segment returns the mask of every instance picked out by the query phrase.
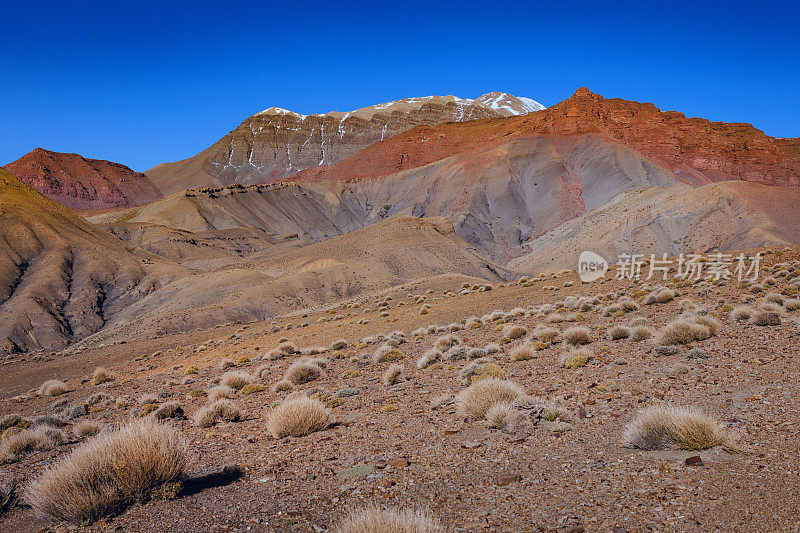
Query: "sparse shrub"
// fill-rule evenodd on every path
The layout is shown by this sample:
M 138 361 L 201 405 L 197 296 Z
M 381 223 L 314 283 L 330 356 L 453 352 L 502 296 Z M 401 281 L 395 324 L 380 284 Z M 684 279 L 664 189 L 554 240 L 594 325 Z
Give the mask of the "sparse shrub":
M 774 303 L 780 306 L 784 305 L 785 300 L 784 296 L 778 293 L 768 293 L 763 297 L 764 302 Z
M 784 308 L 788 311 L 794 311 L 800 309 L 800 299 L 796 298 L 791 298 L 793 299 L 789 299 L 785 300 L 784 304 Z
M 671 289 L 666 288 L 654 292 L 648 295 L 643 302 L 645 305 L 649 305 L 659 303 L 666 303 L 673 300 L 675 297 L 675 292 Z
M 235 393 L 234 389 L 226 385 L 219 385 L 212 388 L 208 394 L 209 399 L 212 403 L 220 399 L 233 397 Z
M 67 386 L 63 381 L 59 380 L 48 380 L 43 383 L 38 390 L 38 394 L 41 396 L 57 396 L 66 392 L 69 390 Z
M 434 343 L 434 347 L 443 352 L 447 350 L 453 346 L 457 344 L 461 344 L 461 339 L 453 334 L 449 334 L 438 337 Z
M 220 383 L 236 390 L 240 389 L 246 385 L 255 381 L 255 378 L 250 374 L 243 372 L 234 371 L 232 372 L 225 372 L 220 379 Z
M 283 379 L 295 385 L 300 385 L 318 379 L 321 375 L 323 370 L 316 360 L 306 359 L 302 359 L 294 362 L 287 370 Z
M 281 392 L 288 391 L 293 389 L 293 385 L 290 382 L 282 380 L 274 384 L 273 390 L 276 392 Z
M 147 499 L 151 491 L 167 483 L 178 481 L 184 474 L 190 462 L 190 456 L 188 444 L 173 427 L 144 420 L 129 425 L 119 430 L 101 435 L 78 446 L 65 458 L 53 465 L 29 486 L 27 500 L 34 509 L 55 519 L 81 525 L 89 523 L 135 501 Z
M 708 315 L 701 315 L 694 318 L 693 321 L 698 324 L 705 326 L 708 328 L 711 336 L 716 336 L 719 326 L 719 322 L 714 318 Z
M 0 448 L 0 463 L 4 460 L 14 460 L 27 453 L 34 451 L 52 450 L 66 441 L 64 434 L 60 429 L 47 425 L 38 425 L 13 433 L 4 439 Z
M 517 339 L 522 337 L 527 334 L 527 329 L 523 326 L 511 324 L 506 324 L 503 328 L 501 333 L 504 340 L 508 341 Z
M 11 413 L 0 417 L 0 431 L 4 431 L 11 427 L 19 427 L 24 429 L 30 426 L 30 421 L 25 419 L 20 415 L 15 413 Z
M 270 413 L 268 424 L 268 430 L 275 438 L 282 438 L 288 436 L 301 437 L 326 428 L 330 425 L 331 419 L 330 409 L 318 400 L 306 397 L 300 397 L 284 401 Z
M 384 372 L 382 379 L 383 383 L 388 386 L 395 385 L 402 377 L 402 373 L 404 369 L 403 365 L 393 364 Z
M 654 353 L 658 356 L 664 357 L 667 356 L 671 356 L 679 353 L 680 349 L 678 346 L 672 345 L 659 345 L 654 348 Z
M 152 414 L 156 419 L 161 421 L 176 418 L 183 418 L 184 414 L 183 408 L 177 402 L 167 402 L 158 407 Z
M 592 342 L 591 332 L 588 328 L 581 326 L 575 326 L 566 329 L 563 333 L 563 336 L 566 342 L 573 345 L 584 345 Z
M 493 362 L 487 359 L 478 359 L 465 366 L 461 373 L 463 385 L 467 386 L 487 378 L 506 379 L 506 374 L 500 366 Z
M 383 509 L 377 506 L 373 506 L 352 512 L 349 516 L 334 528 L 334 533 L 445 533 L 446 529 L 429 513 L 417 510 L 405 509 Z
M 510 402 L 496 402 L 487 409 L 486 416 L 486 422 L 488 427 L 498 429 L 502 427 L 504 422 L 513 409 Z
M 103 428 L 103 424 L 97 421 L 93 420 L 85 420 L 78 423 L 73 426 L 73 431 L 76 436 L 83 438 L 94 436 L 98 434 Z
M 751 320 L 754 325 L 761 326 L 779 326 L 782 322 L 780 313 L 774 310 L 766 308 L 759 308 L 752 314 Z
M 533 330 L 532 335 L 535 338 L 543 342 L 548 343 L 552 343 L 558 338 L 559 334 L 559 330 L 551 327 L 539 326 Z
M 496 402 L 505 401 L 512 401 L 524 394 L 523 389 L 516 383 L 495 378 L 481 379 L 460 392 L 456 397 L 456 401 L 461 414 L 470 418 L 478 420 L 483 419 L 489 407 Z
M 403 353 L 397 349 L 387 344 L 385 344 L 378 348 L 374 353 L 372 357 L 373 362 L 376 363 L 399 361 L 405 357 Z
M 631 334 L 631 330 L 624 326 L 616 325 L 609 329 L 609 335 L 612 340 L 619 340 L 629 338 Z
M 98 367 L 94 370 L 91 381 L 92 385 L 96 386 L 113 380 L 114 378 L 108 370 L 103 367 Z
M 232 402 L 228 400 L 222 399 L 215 402 L 202 408 L 196 412 L 193 417 L 193 421 L 196 426 L 206 428 L 214 425 L 221 420 L 229 422 L 235 422 L 241 420 L 242 416 L 241 410 Z
M 636 342 L 640 342 L 648 339 L 652 337 L 654 333 L 652 329 L 646 326 L 641 325 L 639 326 L 635 326 L 631 331 L 631 340 Z
M 747 306 L 735 306 L 729 315 L 732 321 L 740 322 L 745 321 L 750 319 L 754 311 L 751 307 Z
M 686 357 L 689 359 L 707 359 L 708 355 L 704 349 L 698 348 L 693 348 L 687 353 Z
M 592 352 L 587 348 L 573 348 L 564 353 L 561 360 L 562 366 L 568 369 L 574 369 L 586 366 L 593 356 Z
M 658 405 L 649 407 L 639 412 L 634 419 L 626 428 L 623 438 L 625 445 L 629 447 L 650 450 L 662 449 L 672 446 L 687 450 L 701 450 L 728 443 L 728 439 L 721 424 L 713 418 L 696 408 L 665 405 Z
M 492 342 L 491 342 L 487 344 L 483 348 L 487 355 L 498 353 L 502 350 L 499 344 Z
M 534 355 L 536 350 L 530 343 L 525 343 L 517 346 L 513 348 L 510 352 L 510 356 L 513 361 L 522 361 L 531 359 Z
M 270 366 L 265 364 L 257 367 L 255 371 L 255 375 L 259 378 L 265 378 L 269 374 Z
M 662 345 L 681 345 L 696 341 L 705 340 L 711 336 L 711 330 L 705 325 L 700 324 L 687 320 L 676 320 L 664 326 L 658 333 L 658 342 Z
M 236 366 L 236 364 L 233 360 L 228 358 L 225 358 L 220 361 L 218 365 L 219 369 L 224 370 L 231 368 Z
M 266 387 L 258 383 L 251 383 L 244 386 L 239 392 L 240 394 L 245 395 L 252 394 L 265 391 Z
M 442 357 L 442 353 L 438 349 L 434 348 L 428 348 L 417 361 L 417 366 L 419 369 L 423 369 L 427 367 Z
M 342 338 L 333 342 L 331 346 L 333 350 L 343 350 L 347 348 L 348 344 L 346 340 Z

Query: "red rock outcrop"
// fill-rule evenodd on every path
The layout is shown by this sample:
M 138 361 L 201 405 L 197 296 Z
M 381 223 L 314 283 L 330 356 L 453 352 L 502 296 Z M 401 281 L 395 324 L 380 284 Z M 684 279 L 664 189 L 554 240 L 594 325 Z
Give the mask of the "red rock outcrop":
M 311 168 L 287 179 L 300 181 L 345 180 L 388 176 L 400 171 L 423 166 L 479 147 L 495 145 L 514 138 L 540 135 L 564 137 L 587 134 L 601 134 L 608 139 L 628 146 L 685 181 L 698 184 L 729 180 L 739 180 L 775 185 L 800 186 L 800 139 L 782 139 L 770 137 L 749 124 L 714 122 L 699 118 L 687 118 L 681 113 L 672 111 L 662 112 L 652 104 L 617 99 L 606 99 L 582 87 L 571 98 L 542 111 L 501 120 L 484 120 L 419 127 L 372 146 L 335 165 Z
M 85 158 L 78 154 L 63 153 L 37 148 L 3 168 L 34 189 L 64 206 L 77 209 L 91 209 L 138 206 L 157 200 L 161 196 L 150 181 L 144 174 L 136 172 L 124 165 L 108 161 Z

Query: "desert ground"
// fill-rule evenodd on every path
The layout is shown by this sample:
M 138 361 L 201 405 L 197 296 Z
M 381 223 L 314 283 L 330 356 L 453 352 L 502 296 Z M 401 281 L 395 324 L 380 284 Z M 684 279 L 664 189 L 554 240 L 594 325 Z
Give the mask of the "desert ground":
M 13 355 L 2 361 L 0 412 L 4 444 L 0 478 L 7 485 L 16 480 L 16 503 L 0 517 L 1 531 L 335 531 L 351 511 L 371 507 L 421 511 L 446 531 L 796 531 L 800 524 L 800 450 L 798 366 L 800 256 L 796 247 L 766 250 L 758 282 L 660 281 L 616 280 L 610 271 L 602 281 L 582 284 L 575 272 L 539 275 L 501 283 L 460 275 L 438 275 L 269 319 L 62 351 Z M 185 440 L 189 463 L 177 482 L 161 486 L 89 524 L 54 521 L 28 506 L 31 483 L 73 450 L 107 434 L 107 428 L 158 418 Z M 691 438 L 659 441 L 654 449 L 642 449 L 642 425 L 633 423 L 643 409 L 660 407 L 697 407 L 711 429 L 696 439 L 699 426 L 686 430 Z M 274 421 L 282 405 L 310 397 L 324 404 L 325 418 L 304 436 L 283 436 Z M 503 384 L 512 393 L 499 408 L 476 411 L 474 386 Z M 37 428 L 47 428 L 49 437 L 9 454 L 8 441 Z M 230 414 L 200 417 L 213 398 L 232 403 Z M 677 322 L 694 333 L 678 339 L 668 325 Z M 63 386 L 42 386 L 46 380 L 63 380 Z

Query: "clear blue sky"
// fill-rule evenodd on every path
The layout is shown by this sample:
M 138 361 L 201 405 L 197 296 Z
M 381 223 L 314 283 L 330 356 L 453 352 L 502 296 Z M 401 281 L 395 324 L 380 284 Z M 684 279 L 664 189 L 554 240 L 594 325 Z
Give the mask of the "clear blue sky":
M 404 97 L 439 94 L 473 97 L 495 89 L 529 97 L 551 106 L 584 85 L 601 95 L 653 102 L 659 107 L 715 120 L 749 122 L 773 136 L 800 137 L 800 3 L 796 0 L 784 2 L 564 2 L 398 2 L 394 8 L 380 2 L 258 3 L 213 2 L 41 2 L 0 0 L 3 19 L 0 37 L 0 165 L 12 161 L 37 146 L 121 162 L 141 172 L 159 163 L 188 157 L 209 146 L 251 114 L 274 105 L 306 113 L 346 110 Z

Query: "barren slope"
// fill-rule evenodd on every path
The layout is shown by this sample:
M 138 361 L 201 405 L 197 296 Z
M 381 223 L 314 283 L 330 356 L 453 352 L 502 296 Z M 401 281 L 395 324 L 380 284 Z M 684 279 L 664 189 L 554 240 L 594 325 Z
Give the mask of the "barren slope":
M 136 172 L 124 165 L 103 160 L 89 159 L 76 154 L 62 153 L 37 148 L 21 158 L 5 166 L 5 170 L 44 195 L 67 207 L 79 209 L 98 209 L 112 207 L 124 207 L 142 205 L 156 200 L 161 196 L 150 181 L 144 174 Z
M 173 268 L 146 253 L 136 254 L 130 246 L 88 223 L 65 208 L 36 192 L 5 171 L 0 170 L 0 317 L 0 352 L 26 351 L 63 346 L 101 329 L 111 316 L 130 305 L 135 300 L 157 288 L 172 277 Z M 181 268 L 174 266 L 175 272 L 183 272 Z

